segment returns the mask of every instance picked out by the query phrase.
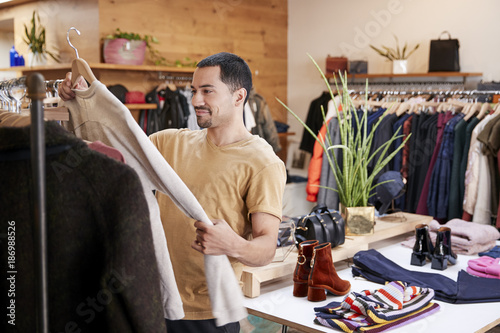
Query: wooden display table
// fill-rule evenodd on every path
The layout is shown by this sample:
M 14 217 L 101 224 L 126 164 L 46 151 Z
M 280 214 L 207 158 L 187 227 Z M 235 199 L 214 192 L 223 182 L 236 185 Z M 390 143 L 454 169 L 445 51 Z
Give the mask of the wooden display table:
M 353 257 L 358 251 L 367 250 L 372 243 L 414 231 L 416 225 L 423 223 L 429 224 L 432 220 L 432 217 L 407 213 L 395 213 L 376 219 L 375 231 L 372 235 L 360 236 L 346 236 L 345 243 L 331 250 L 334 263 L 345 260 Z M 261 267 L 244 267 L 241 279 L 244 284 L 243 289 L 244 296 L 252 298 L 259 296 L 261 284 L 267 282 L 292 274 L 297 260 L 297 250 L 295 247 L 286 257 L 283 261 L 275 261 L 268 265 Z M 278 249 L 276 255 L 277 258 L 282 256 L 282 249 Z

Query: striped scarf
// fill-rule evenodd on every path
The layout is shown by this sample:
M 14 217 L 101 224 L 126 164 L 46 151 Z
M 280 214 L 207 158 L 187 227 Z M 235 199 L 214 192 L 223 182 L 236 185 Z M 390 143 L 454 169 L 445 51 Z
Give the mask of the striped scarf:
M 407 287 L 404 282 L 394 281 L 387 284 L 383 287 L 375 291 L 365 290 L 358 293 L 352 292 L 346 296 L 342 302 L 333 302 L 323 307 L 318 307 L 314 309 L 316 312 L 316 321 L 321 324 L 328 327 L 340 329 L 346 332 L 353 332 L 357 330 L 365 332 L 381 332 L 391 328 L 398 327 L 436 312 L 439 308 L 439 304 L 431 303 L 434 297 L 434 290 L 429 288 L 424 288 L 413 286 Z

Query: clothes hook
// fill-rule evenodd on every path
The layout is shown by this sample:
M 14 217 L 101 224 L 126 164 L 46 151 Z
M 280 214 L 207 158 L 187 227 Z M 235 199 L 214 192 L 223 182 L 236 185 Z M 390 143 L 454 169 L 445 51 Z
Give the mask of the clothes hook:
M 76 58 L 79 58 L 79 56 L 77 48 L 73 46 L 71 42 L 70 41 L 69 34 L 71 30 L 75 30 L 76 31 L 78 35 L 80 35 L 80 31 L 74 27 L 72 27 L 68 29 L 67 34 L 67 41 L 70 46 L 71 47 L 73 48 L 76 54 Z

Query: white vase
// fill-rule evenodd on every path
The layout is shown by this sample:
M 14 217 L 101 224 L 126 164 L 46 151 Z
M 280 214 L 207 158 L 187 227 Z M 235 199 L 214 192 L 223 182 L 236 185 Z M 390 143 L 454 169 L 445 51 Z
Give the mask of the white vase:
M 408 72 L 407 67 L 407 60 L 393 60 L 393 74 L 405 74 Z
M 29 52 L 28 55 L 27 59 L 26 66 L 33 67 L 45 66 L 47 63 L 47 56 L 46 54 L 36 53 Z

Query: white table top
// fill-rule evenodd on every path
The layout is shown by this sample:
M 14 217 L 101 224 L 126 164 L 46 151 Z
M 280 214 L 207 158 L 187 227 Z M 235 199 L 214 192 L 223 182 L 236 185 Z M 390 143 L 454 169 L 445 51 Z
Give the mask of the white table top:
M 307 332 L 338 332 L 336 330 L 314 323 L 315 314 L 314 307 L 324 306 L 333 301 L 342 301 L 345 296 L 334 296 L 327 293 L 327 300 L 320 302 L 310 302 L 306 298 L 297 298 L 292 295 L 293 288 L 292 271 L 289 277 L 262 286 L 261 295 L 255 298 L 245 298 L 244 303 L 249 313 L 275 322 Z M 390 332 L 409 332 L 414 333 L 423 332 L 484 332 L 500 323 L 500 302 L 468 304 L 452 304 L 440 301 L 434 301 L 440 305 L 440 310 L 436 313 L 417 321 L 392 330 Z M 424 267 L 410 266 L 411 249 L 400 245 L 400 239 L 395 239 L 396 243 L 376 249 L 387 258 L 397 263 L 402 267 L 409 270 L 442 274 L 456 281 L 460 270 L 466 268 L 468 260 L 479 257 L 475 256 L 458 255 L 457 264 L 442 271 L 431 269 L 429 262 Z M 359 278 L 354 278 L 346 262 L 335 266 L 340 278 L 351 281 L 351 291 L 374 290 L 379 289 L 382 285 Z

